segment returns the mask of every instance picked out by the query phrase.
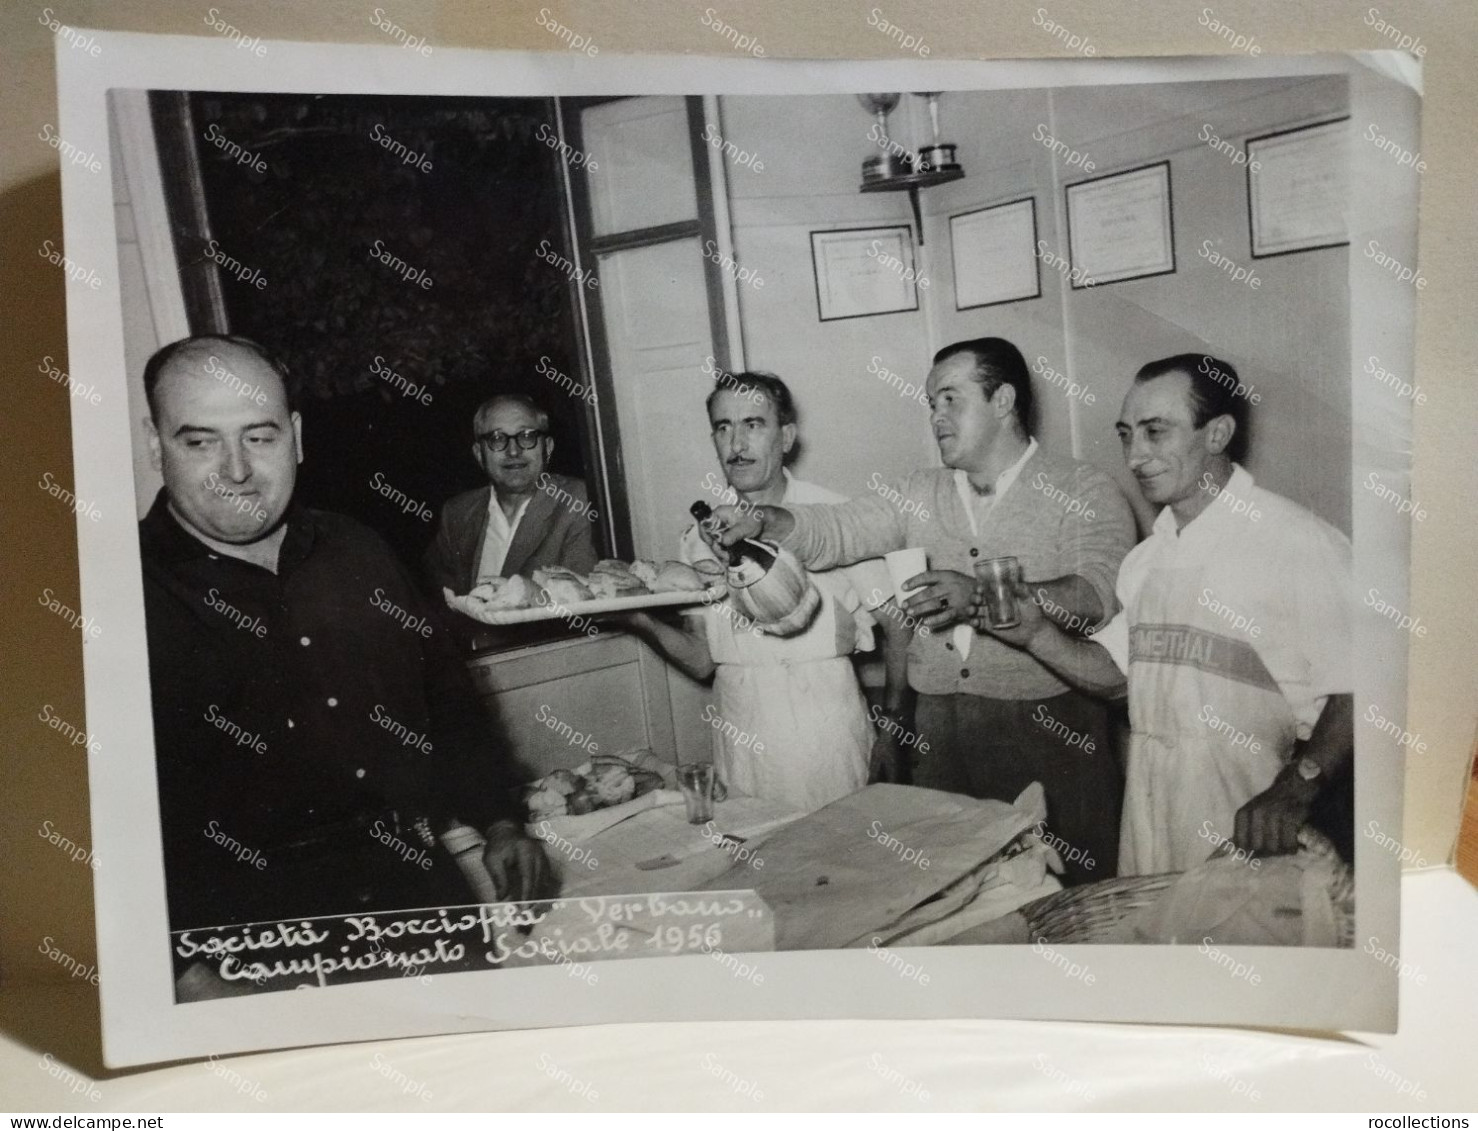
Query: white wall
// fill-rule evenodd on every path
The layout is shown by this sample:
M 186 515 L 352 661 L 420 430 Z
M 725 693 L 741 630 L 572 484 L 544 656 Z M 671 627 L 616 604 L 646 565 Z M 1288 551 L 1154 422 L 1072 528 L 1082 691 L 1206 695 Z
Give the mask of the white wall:
M 143 419 L 149 414 L 143 388 L 143 370 L 150 356 L 163 345 L 188 335 L 182 291 L 167 217 L 154 134 L 146 91 L 113 91 L 110 97 L 109 127 L 118 250 L 120 291 L 136 505 L 142 518 L 162 485 L 162 477 L 150 464 Z
M 906 194 L 859 194 L 860 162 L 878 150 L 867 134 L 873 120 L 851 95 L 799 98 L 753 96 L 720 98 L 724 138 L 764 161 L 764 172 L 730 164 L 728 175 L 736 259 L 766 280 L 762 289 L 740 284 L 739 295 L 747 364 L 776 371 L 792 385 L 800 405 L 806 450 L 797 472 L 848 493 L 862 493 L 873 470 L 885 477 L 937 462 L 924 411 L 867 372 L 873 356 L 906 378 L 921 381 L 935 349 L 962 338 L 995 335 L 1015 341 L 1030 363 L 1039 356 L 1095 394 L 1090 407 L 1038 381 L 1038 434 L 1043 443 L 1097 464 L 1117 477 L 1145 523 L 1151 517 L 1125 471 L 1113 425 L 1134 371 L 1149 360 L 1187 350 L 1207 350 L 1235 364 L 1245 382 L 1267 393 L 1254 410 L 1249 469 L 1262 484 L 1305 505 L 1343 529 L 1350 530 L 1350 419 L 1346 247 L 1252 261 L 1250 255 L 1245 170 L 1201 141 L 1202 125 L 1238 145 L 1251 135 L 1340 115 L 1348 108 L 1344 79 L 1328 77 L 1194 85 L 948 93 L 941 98 L 942 139 L 955 142 L 966 179 L 923 192 L 925 245 L 916 249 L 919 269 L 932 280 L 916 312 L 819 323 L 808 233 L 815 229 L 910 222 Z M 1065 254 L 1064 184 L 1159 160 L 1171 161 L 1177 268 L 1174 274 L 1075 291 L 1044 265 L 1039 299 L 957 312 L 948 222 L 949 216 L 1028 195 L 1036 197 L 1038 237 Z M 927 132 L 922 100 L 907 96 L 890 118 L 890 132 L 902 144 L 922 144 Z M 1093 174 L 1060 170 L 1037 134 L 1039 125 L 1096 162 Z M 1256 291 L 1230 280 L 1197 252 L 1207 238 L 1217 252 L 1255 270 L 1262 283 Z
M 934 459 L 926 412 L 915 400 L 906 400 L 868 370 L 872 358 L 908 379 L 919 380 L 927 369 L 929 339 L 923 310 L 820 323 L 809 233 L 816 230 L 911 223 L 906 195 L 859 193 L 861 161 L 878 150 L 866 138 L 873 120 L 851 94 L 803 98 L 755 96 L 720 98 L 722 137 L 763 162 L 763 171 L 731 163 L 727 174 L 736 262 L 765 280 L 762 288 L 741 282 L 738 287 L 746 366 L 776 372 L 793 388 L 800 414 L 802 452 L 793 470 L 800 476 L 848 494 L 863 494 L 873 473 L 891 479 Z M 700 403 L 695 427 L 706 432 Z

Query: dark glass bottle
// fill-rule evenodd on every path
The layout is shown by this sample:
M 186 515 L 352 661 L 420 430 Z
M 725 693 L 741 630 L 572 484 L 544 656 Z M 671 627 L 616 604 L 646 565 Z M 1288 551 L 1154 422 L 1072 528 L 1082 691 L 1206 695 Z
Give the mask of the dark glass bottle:
M 752 539 L 742 539 L 728 547 L 732 583 L 747 586 L 767 574 L 778 556 L 772 548 Z M 707 521 L 712 515 L 712 508 L 705 502 L 700 500 L 692 504 L 690 512 L 700 525 Z

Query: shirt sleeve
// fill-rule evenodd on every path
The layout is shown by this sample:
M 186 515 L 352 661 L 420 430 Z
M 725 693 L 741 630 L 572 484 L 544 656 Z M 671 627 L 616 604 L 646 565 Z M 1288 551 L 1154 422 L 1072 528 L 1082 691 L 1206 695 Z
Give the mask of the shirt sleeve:
M 484 830 L 497 819 L 522 820 L 519 785 L 506 749 L 499 745 L 495 728 L 477 696 L 462 657 L 444 631 L 434 631 L 421 644 L 423 689 L 435 756 L 430 771 L 435 777 L 427 792 L 433 819 L 457 819 Z M 408 603 L 414 600 L 414 591 L 407 577 L 405 597 Z M 406 604 L 413 614 L 424 615 L 429 611 Z
M 1127 611 L 1121 609 L 1114 617 L 1092 634 L 1090 638 L 1093 642 L 1102 646 L 1108 653 L 1115 664 L 1127 679 L 1129 672 L 1128 622 Z
M 1353 613 L 1358 604 L 1353 576 L 1351 544 L 1338 530 L 1318 528 L 1299 541 L 1297 553 L 1289 562 L 1286 577 L 1291 586 L 1292 607 L 1290 613 L 1308 665 L 1311 694 L 1318 697 L 1352 692 L 1351 639 Z
M 899 509 L 880 496 L 854 499 L 843 503 L 787 506 L 795 521 L 794 528 L 781 544 L 809 568 L 818 571 L 852 564 L 905 547 L 906 523 Z
M 1076 493 L 1083 503 L 1081 513 L 1066 515 L 1061 528 L 1060 553 L 1069 573 L 1082 577 L 1097 594 L 1103 611 L 1099 626 L 1107 626 L 1121 606 L 1115 594 L 1120 565 L 1135 543 L 1136 529 L 1133 513 L 1119 488 L 1108 475 L 1084 465 L 1077 475 Z

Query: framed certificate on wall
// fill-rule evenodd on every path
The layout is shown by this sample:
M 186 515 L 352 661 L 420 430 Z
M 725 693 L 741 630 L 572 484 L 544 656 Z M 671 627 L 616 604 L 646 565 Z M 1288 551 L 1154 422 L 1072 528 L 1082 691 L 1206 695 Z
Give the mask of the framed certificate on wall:
M 1071 267 L 1070 287 L 1076 289 L 1175 272 L 1170 165 L 1165 161 L 1135 169 L 1094 178 L 1065 187 Z
M 1348 117 L 1333 121 L 1249 138 L 1246 143 L 1249 223 L 1252 257 L 1261 258 L 1314 249 L 1349 245 L 1344 209 L 1348 187 Z
M 887 227 L 825 230 L 810 232 L 820 322 L 914 310 L 918 309 L 917 287 L 929 287 L 929 281 L 918 274 L 914 262 L 911 228 L 905 225 Z
M 1040 297 L 1041 293 L 1036 248 L 1037 231 L 1034 196 L 951 216 L 950 226 L 956 309 L 963 310 Z

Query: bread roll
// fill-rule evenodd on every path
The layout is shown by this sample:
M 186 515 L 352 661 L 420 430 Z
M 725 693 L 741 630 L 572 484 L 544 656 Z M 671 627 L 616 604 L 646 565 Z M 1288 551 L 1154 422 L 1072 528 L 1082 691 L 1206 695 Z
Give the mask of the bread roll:
M 563 567 L 549 567 L 535 570 L 533 576 L 534 583 L 544 589 L 553 604 L 566 605 L 592 600 L 593 594 L 580 575 Z
M 656 592 L 700 592 L 707 588 L 705 581 L 694 568 L 680 561 L 667 561 L 657 573 L 655 583 L 651 588 Z
M 532 588 L 524 578 L 516 575 L 510 578 L 496 578 L 481 582 L 468 594 L 468 598 L 478 603 L 489 610 L 508 610 L 529 607 L 535 602 Z

